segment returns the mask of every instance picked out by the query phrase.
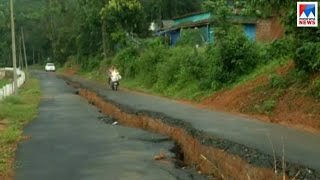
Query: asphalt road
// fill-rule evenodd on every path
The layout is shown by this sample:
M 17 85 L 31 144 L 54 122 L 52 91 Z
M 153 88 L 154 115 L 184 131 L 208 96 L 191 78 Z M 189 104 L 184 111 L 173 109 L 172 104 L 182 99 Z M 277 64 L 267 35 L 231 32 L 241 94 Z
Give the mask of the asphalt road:
M 85 100 L 74 94 L 75 90 L 70 87 L 62 80 L 51 73 L 36 72 L 36 76 L 41 80 L 42 96 L 38 117 L 26 128 L 24 134 L 31 137 L 30 139 L 19 144 L 16 156 L 16 171 L 15 180 L 104 180 L 108 179 L 113 180 L 137 180 L 146 179 L 154 180 L 197 179 L 206 179 L 189 170 L 183 170 L 175 167 L 172 161 L 156 161 L 152 158 L 161 151 L 165 153 L 169 158 L 175 155 L 168 150 L 173 148 L 174 144 L 165 137 L 135 129 L 112 125 L 113 120 L 103 115 L 94 107 Z
M 284 156 L 287 161 L 308 167 L 320 172 L 320 134 L 312 134 L 304 131 L 286 127 L 281 125 L 273 124 L 251 119 L 236 116 L 225 113 L 217 112 L 210 110 L 202 109 L 189 105 L 182 104 L 173 100 L 124 91 L 114 92 L 101 85 L 94 82 L 78 78 L 79 77 L 66 77 L 71 81 L 79 83 L 83 87 L 96 92 L 101 96 L 111 101 L 137 110 L 144 111 L 158 112 L 172 118 L 182 120 L 189 123 L 195 128 L 213 136 L 232 141 L 260 151 L 273 156 L 272 144 L 273 145 L 277 155 L 281 157 L 283 149 L 285 152 Z M 268 141 L 268 137 L 272 142 Z

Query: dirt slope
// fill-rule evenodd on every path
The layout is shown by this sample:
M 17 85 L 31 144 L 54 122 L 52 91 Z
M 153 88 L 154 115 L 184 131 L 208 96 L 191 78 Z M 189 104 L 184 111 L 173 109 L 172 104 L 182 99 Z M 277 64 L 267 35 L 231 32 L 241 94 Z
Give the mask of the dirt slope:
M 265 88 L 269 82 L 269 78 L 265 75 L 243 85 L 241 85 L 233 89 L 220 91 L 212 96 L 204 99 L 202 104 L 207 107 L 224 111 L 247 115 L 262 120 L 269 122 L 281 124 L 313 132 L 320 132 L 320 102 L 305 93 L 307 91 L 306 87 L 289 87 L 281 91 L 274 99 L 271 103 L 270 112 L 259 112 L 258 106 L 264 103 L 267 107 L 268 100 L 278 92 Z M 293 63 L 290 63 L 289 66 L 284 67 L 277 70 L 277 75 L 283 76 L 293 69 Z

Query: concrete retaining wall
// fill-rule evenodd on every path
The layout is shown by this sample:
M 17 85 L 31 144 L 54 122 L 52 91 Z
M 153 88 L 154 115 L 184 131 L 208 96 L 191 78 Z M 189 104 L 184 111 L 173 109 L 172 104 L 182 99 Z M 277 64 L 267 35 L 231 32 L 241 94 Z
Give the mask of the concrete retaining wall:
M 5 70 L 4 69 L 0 69 L 0 79 L 3 79 L 5 76 Z
M 13 82 L 9 84 L 8 84 L 3 87 L 0 87 L 0 101 L 4 99 L 4 98 L 13 94 Z M 17 81 L 18 83 L 18 87 L 20 87 L 24 84 L 25 80 L 25 73 L 19 69 L 17 69 L 17 73 L 18 77 Z M 13 68 L 4 68 L 4 71 L 13 71 Z

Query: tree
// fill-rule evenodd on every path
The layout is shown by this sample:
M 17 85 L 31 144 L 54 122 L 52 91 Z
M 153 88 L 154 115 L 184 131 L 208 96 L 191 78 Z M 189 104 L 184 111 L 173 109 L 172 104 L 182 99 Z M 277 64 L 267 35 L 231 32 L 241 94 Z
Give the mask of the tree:
M 147 18 L 146 18 L 148 22 L 155 22 L 153 21 L 159 22 L 160 20 L 171 19 L 178 16 L 184 15 L 189 13 L 201 11 L 202 9 L 201 4 L 202 6 L 203 0 L 140 0 L 140 1 L 144 8 L 147 15 Z
M 148 28 L 150 23 L 155 20 L 170 19 L 177 16 L 192 12 L 201 10 L 201 4 L 202 0 L 197 1 L 191 0 L 90 0 L 48 0 L 44 1 L 24 0 L 17 4 L 16 11 L 16 24 L 17 30 L 24 26 L 25 41 L 26 47 L 34 47 L 36 53 L 44 59 L 48 57 L 57 63 L 63 64 L 69 56 L 76 55 L 78 62 L 87 62 L 90 57 L 96 57 L 101 60 L 102 55 L 112 54 L 114 49 L 118 45 L 125 45 L 128 38 L 133 39 L 132 37 L 145 37 L 149 35 Z M 9 15 L 9 5 L 8 1 L 0 0 L 0 61 L 6 60 L 7 64 L 11 62 L 9 61 L 11 40 L 10 31 L 10 22 L 7 18 Z M 26 53 L 30 64 L 33 58 L 33 49 L 27 48 Z
M 215 36 L 216 42 L 219 42 L 224 39 L 224 35 L 225 37 L 229 32 L 232 27 L 232 25 L 229 19 L 232 14 L 232 11 L 230 7 L 228 6 L 227 1 L 223 0 L 206 0 L 203 5 L 205 9 L 213 14 L 213 18 L 212 21 L 214 21 L 216 25 Z
M 102 21 L 106 22 L 106 31 L 108 35 L 109 39 L 108 38 L 109 44 L 109 48 L 113 49 L 115 45 L 121 46 L 126 45 L 126 39 L 129 34 L 130 36 L 137 35 L 141 35 L 147 32 L 148 28 L 145 19 L 145 13 L 143 8 L 140 2 L 136 0 L 110 0 L 101 11 L 101 15 Z
M 10 18 L 7 18 L 11 16 L 10 15 L 9 1 L 0 1 L 0 35 L 1 33 L 0 40 L 0 67 L 3 66 L 8 66 L 10 65 L 12 61 L 11 54 L 11 43 L 10 24 Z
M 101 13 L 102 19 L 106 21 L 108 25 L 107 24 L 109 31 L 114 31 L 118 29 L 124 30 L 125 31 L 129 33 L 139 33 L 137 34 L 144 32 L 146 28 L 145 23 L 145 13 L 142 6 L 140 2 L 136 0 L 110 0 L 101 11 Z

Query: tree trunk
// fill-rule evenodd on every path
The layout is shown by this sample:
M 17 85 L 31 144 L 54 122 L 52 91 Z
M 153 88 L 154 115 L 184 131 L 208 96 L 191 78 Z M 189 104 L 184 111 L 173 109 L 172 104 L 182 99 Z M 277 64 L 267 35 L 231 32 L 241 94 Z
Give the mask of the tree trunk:
M 40 64 L 41 60 L 40 56 L 40 52 L 38 52 L 38 62 L 36 63 Z

